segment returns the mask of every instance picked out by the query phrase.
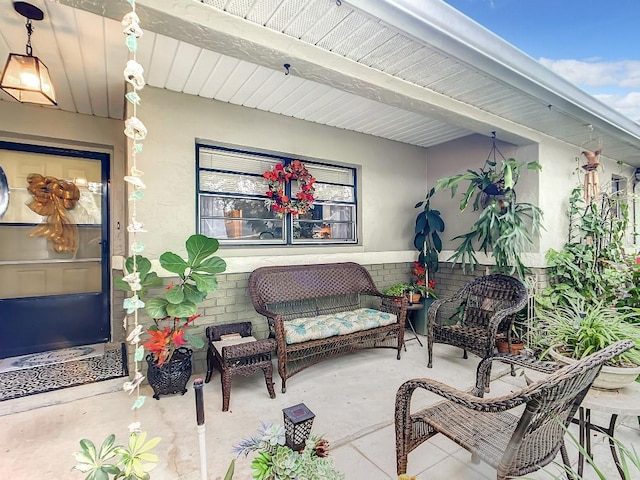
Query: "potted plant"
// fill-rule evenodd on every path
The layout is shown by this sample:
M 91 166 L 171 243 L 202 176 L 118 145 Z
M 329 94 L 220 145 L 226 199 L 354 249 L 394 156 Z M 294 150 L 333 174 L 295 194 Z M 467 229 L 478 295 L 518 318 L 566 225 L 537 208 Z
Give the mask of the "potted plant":
M 417 308 L 411 312 L 415 331 L 423 335 L 427 335 L 427 316 L 430 306 L 437 297 L 435 290 L 435 280 L 428 278 L 428 269 L 419 261 L 414 261 L 411 272 L 413 277 L 413 281 L 410 285 L 410 290 L 415 293 L 418 292 L 420 296 L 412 299 L 411 303 L 416 304 L 420 303 L 421 307 Z
M 522 168 L 540 170 L 540 164 L 534 161 L 520 162 L 512 158 L 507 159 L 503 157 L 499 166 L 495 160 L 486 159 L 484 166 L 478 170 L 468 170 L 463 173 L 439 179 L 436 183 L 435 192 L 444 189 L 450 189 L 452 198 L 456 194 L 458 186 L 465 181 L 469 183 L 460 203 L 460 210 L 465 211 L 472 196 L 476 193 L 473 205 L 474 211 L 482 210 L 469 232 L 455 237 L 460 243 L 449 260 L 455 263 L 460 262 L 464 271 L 468 265 L 474 269 L 478 262 L 474 252 L 479 250 L 491 255 L 496 263 L 495 270 L 502 273 L 516 274 L 522 279 L 528 270 L 521 260 L 521 255 L 529 246 L 533 245 L 533 235 L 537 233 L 541 227 L 542 212 L 539 207 L 529 203 L 516 201 L 515 186 Z
M 402 297 L 406 297 L 408 301 L 412 301 L 407 294 L 407 293 L 412 290 L 412 284 L 407 282 L 402 282 L 391 285 L 381 293 L 391 296 L 399 298 L 394 299 L 394 304 L 400 304 L 402 300 Z
M 384 294 L 396 297 L 406 297 L 410 304 L 419 303 L 424 298 L 435 298 L 435 293 L 433 289 L 435 282 L 431 280 L 430 285 L 424 285 L 417 282 L 407 283 L 409 282 L 396 283 L 383 291 Z
M 281 425 L 264 423 L 262 423 L 257 435 L 242 440 L 233 449 L 237 456 L 247 456 L 251 453 L 257 453 L 256 457 L 251 461 L 252 477 L 256 480 L 294 480 L 300 478 L 312 480 L 344 480 L 344 474 L 336 470 L 333 461 L 329 456 L 329 444 L 327 440 L 312 434 L 306 441 L 303 449 L 299 451 L 294 450 L 286 444 L 285 428 Z M 234 462 L 232 461 L 224 480 L 232 480 L 234 471 Z
M 99 449 L 89 440 L 83 438 L 80 442 L 81 450 L 73 454 L 78 463 L 71 469 L 87 474 L 84 480 L 113 479 L 146 480 L 150 478 L 149 472 L 158 464 L 160 458 L 152 451 L 162 438 L 156 437 L 148 441 L 146 432 L 131 433 L 129 439 L 128 446 L 115 445 L 115 435 L 111 434 L 104 441 Z
M 639 274 L 634 278 L 634 258 L 625 258 L 625 238 L 629 221 L 628 206 L 623 197 L 615 194 L 602 193 L 598 202 L 593 202 L 587 205 L 583 198 L 583 186 L 578 186 L 572 190 L 567 213 L 568 223 L 567 241 L 560 250 L 549 249 L 545 257 L 548 268 L 549 285 L 543 292 L 543 298 L 548 307 L 561 303 L 569 295 L 579 295 L 590 301 L 605 298 L 620 307 L 633 306 L 634 298 L 640 299 L 640 291 L 636 287 L 640 278 Z
M 505 201 L 515 200 L 514 188 L 518 180 L 522 168 L 539 171 L 541 167 L 537 161 L 520 162 L 513 158 L 503 158 L 499 165 L 495 158 L 491 161 L 491 154 L 479 170 L 468 170 L 463 173 L 441 178 L 436 183 L 435 192 L 444 189 L 450 189 L 453 197 L 462 182 L 469 182 L 460 203 L 460 210 L 463 211 L 467 208 L 468 204 L 475 191 L 476 195 L 473 204 L 474 211 L 480 208 L 483 194 L 495 197 L 505 197 Z M 496 148 L 494 144 L 492 151 Z
M 510 343 L 508 342 L 507 335 L 503 333 L 500 333 L 496 335 L 495 343 L 498 353 L 520 354 L 524 348 L 524 342 L 522 339 L 514 337 L 511 338 Z
M 414 242 L 415 248 L 419 251 L 418 262 L 426 267 L 427 280 L 433 277 L 439 268 L 439 260 L 438 255 L 442 250 L 442 241 L 440 235 L 445 229 L 445 225 L 439 210 L 431 209 L 430 201 L 435 192 L 435 188 L 431 188 L 424 201 L 418 202 L 414 208 L 424 207 L 418 215 L 416 219 Z
M 529 346 L 543 355 L 548 354 L 558 362 L 569 363 L 589 355 L 618 341 L 627 339 L 635 342 L 636 347 L 626 352 L 605 365 L 593 385 L 597 388 L 610 389 L 622 388 L 636 379 L 640 373 L 640 325 L 631 323 L 637 315 L 631 310 L 619 310 L 602 300 L 589 303 L 582 297 L 573 295 L 565 298 L 561 305 L 551 308 L 538 308 L 536 312 L 537 325 L 528 332 Z
M 383 294 L 398 297 L 402 297 L 406 291 L 410 289 L 411 284 L 406 282 L 397 283 L 392 285 L 383 291 Z
M 217 239 L 197 234 L 189 237 L 186 242 L 187 259 L 169 251 L 160 256 L 160 265 L 167 271 L 178 275 L 178 282 L 173 282 L 163 290 L 161 295 L 148 299 L 144 305 L 147 314 L 153 319 L 153 324 L 146 330 L 150 337 L 142 344 L 151 352 L 146 358 L 148 365 L 147 379 L 154 390 L 154 398 L 158 399 L 160 394 L 186 393 L 185 385 L 191 374 L 191 359 L 192 351 L 187 345 L 197 349 L 205 346 L 202 337 L 186 333 L 198 316 L 196 306 L 218 287 L 216 275 L 225 271 L 226 265 L 222 259 L 214 255 L 220 245 Z M 151 271 L 151 263 L 147 258 L 138 255 L 127 259 L 125 263 L 125 276 L 116 280 L 116 285 L 123 290 L 132 291 L 132 285 L 137 295 L 136 300 L 141 302 L 149 296 L 149 288 L 161 286 L 163 282 L 155 272 Z

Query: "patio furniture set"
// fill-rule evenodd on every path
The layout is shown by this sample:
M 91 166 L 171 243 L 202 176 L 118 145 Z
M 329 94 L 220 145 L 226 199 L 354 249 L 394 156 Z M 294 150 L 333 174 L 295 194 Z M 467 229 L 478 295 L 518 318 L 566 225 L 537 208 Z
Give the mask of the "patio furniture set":
M 561 367 L 554 363 L 536 361 L 520 355 L 494 354 L 495 337 L 502 332 L 509 339 L 515 316 L 526 305 L 527 293 L 521 282 L 507 275 L 494 274 L 481 277 L 467 284 L 452 297 L 438 300 L 432 304 L 428 314 L 428 368 L 432 367 L 434 343 L 443 343 L 463 348 L 465 359 L 469 351 L 483 358 L 478 367 L 475 390 L 464 392 L 430 379 L 415 379 L 405 382 L 397 392 L 395 413 L 397 468 L 398 474 L 407 473 L 407 455 L 436 433 L 442 433 L 472 453 L 472 461 L 482 460 L 496 468 L 498 480 L 532 472 L 553 461 L 560 450 L 565 465 L 569 463 L 563 439 L 566 428 L 573 418 L 604 362 L 632 347 L 632 341 L 621 342 L 569 366 Z M 249 291 L 256 311 L 268 319 L 270 338 L 258 340 L 251 336 L 251 322 L 211 326 L 206 329 L 208 343 L 206 383 L 210 380 L 214 368 L 220 370 L 223 394 L 223 412 L 229 409 L 231 377 L 236 374 L 250 375 L 262 369 L 270 397 L 274 398 L 271 354 L 276 350 L 283 394 L 288 378 L 317 362 L 360 349 L 375 348 L 393 348 L 399 360 L 403 348 L 407 301 L 393 302 L 394 298 L 380 293 L 367 270 L 357 263 L 345 263 L 264 267 L 256 269 L 249 277 Z M 543 379 L 509 395 L 488 399 L 482 398 L 489 386 L 492 361 L 499 361 L 509 364 L 514 375 L 514 365 L 551 374 Z M 425 389 L 444 397 L 445 401 L 415 412 L 410 411 L 411 396 L 418 389 Z M 459 313 L 459 321 L 447 323 L 446 316 L 453 309 Z M 520 414 L 512 411 L 521 405 L 526 407 Z

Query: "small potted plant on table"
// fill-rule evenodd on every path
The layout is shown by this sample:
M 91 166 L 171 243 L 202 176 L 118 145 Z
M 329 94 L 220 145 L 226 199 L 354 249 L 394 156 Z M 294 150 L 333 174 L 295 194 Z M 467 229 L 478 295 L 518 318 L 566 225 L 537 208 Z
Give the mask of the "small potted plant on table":
M 414 286 L 415 290 L 419 291 L 421 296 L 422 309 L 413 312 L 414 326 L 416 332 L 422 335 L 427 335 L 427 321 L 428 311 L 432 303 L 437 297 L 435 290 L 435 280 L 432 278 L 428 279 L 428 269 L 419 261 L 413 262 L 412 274 L 414 277 Z

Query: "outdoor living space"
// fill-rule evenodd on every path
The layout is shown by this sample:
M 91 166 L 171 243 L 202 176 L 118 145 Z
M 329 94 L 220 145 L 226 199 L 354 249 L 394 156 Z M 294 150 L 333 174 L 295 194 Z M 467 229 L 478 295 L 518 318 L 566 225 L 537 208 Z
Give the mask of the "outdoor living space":
M 406 480 L 396 464 L 396 431 L 408 437 L 430 434 L 434 426 L 397 429 L 398 393 L 405 380 L 431 379 L 467 393 L 476 385 L 476 367 L 504 343 L 525 348 L 524 356 L 504 357 L 492 367 L 486 396 L 497 402 L 531 382 L 546 385 L 527 398 L 532 415 L 520 403 L 516 416 L 498 416 L 511 428 L 496 429 L 511 447 L 527 434 L 548 435 L 554 456 L 565 432 L 551 419 L 559 410 L 571 434 L 565 436 L 571 468 L 579 472 L 578 425 L 569 422 L 575 412 L 583 427 L 584 414 L 611 434 L 623 447 L 640 452 L 640 126 L 439 0 L 0 0 L 0 57 L 20 58 L 27 32 L 29 54 L 39 55 L 52 73 L 46 89 L 32 102 L 5 84 L 0 89 L 0 362 L 33 355 L 53 358 L 53 364 L 0 372 L 0 478 L 80 480 L 88 475 L 71 469 L 79 462 L 88 471 L 102 467 L 76 452 L 115 434 L 117 444 L 162 437 L 148 459 L 154 480 L 230 480 L 224 476 L 235 458 L 235 480 L 292 480 L 289 475 L 270 475 L 259 461 L 250 469 L 259 452 L 237 458 L 232 448 L 261 429 L 261 422 L 284 424 L 283 409 L 303 403 L 314 413 L 313 432 L 328 441 L 336 479 Z M 409 453 L 406 474 L 421 479 L 496 479 L 496 471 L 440 433 Z M 631 377 L 630 385 L 606 393 L 590 386 L 599 364 L 581 358 L 616 351 L 607 357 Z M 606 434 L 589 433 L 596 468 L 584 464 L 584 479 L 619 478 Z M 569 361 L 548 389 L 545 378 L 512 370 L 506 361 L 522 364 L 553 355 L 547 374 Z M 562 478 L 561 457 L 526 478 Z M 505 469 L 540 460 L 528 442 Z M 411 411 L 438 403 L 440 397 L 417 388 Z M 283 464 L 308 461 L 309 453 L 285 447 Z M 489 439 L 493 458 L 517 450 Z M 481 413 L 498 413 L 481 400 L 464 396 Z M 204 426 L 196 411 L 196 392 L 204 392 Z M 63 359 L 70 350 L 92 349 L 83 360 Z M 319 441 L 313 449 L 313 460 L 327 468 Z M 464 427 L 477 425 L 462 416 L 449 423 Z M 626 477 L 640 480 L 640 464 Z M 280 445 L 280 430 L 267 436 Z
M 292 377 L 287 393 L 270 400 L 260 374 L 248 377 L 234 376 L 230 412 L 221 412 L 221 395 L 219 373 L 204 388 L 206 461 L 209 479 L 222 479 L 234 454 L 232 447 L 256 432 L 262 421 L 282 424 L 282 409 L 302 402 L 316 414 L 312 430 L 330 442 L 330 456 L 347 480 L 395 480 L 395 436 L 393 424 L 395 394 L 398 386 L 409 378 L 426 376 L 465 390 L 473 385 L 478 357 L 463 360 L 460 349 L 443 345 L 437 346 L 434 369 L 426 369 L 426 349 L 411 341 L 399 362 L 386 350 L 368 350 L 323 362 Z M 33 477 L 70 480 L 85 477 L 79 472 L 70 472 L 75 460 L 72 453 L 79 450 L 79 440 L 86 437 L 98 444 L 110 433 L 117 434 L 117 443 L 127 443 L 128 431 L 125 419 L 131 418 L 131 398 L 121 390 L 119 381 L 108 381 L 108 385 L 97 384 L 4 402 L 0 406 L 2 428 L 0 435 L 3 453 L 0 465 L 4 477 L 20 479 Z M 150 435 L 163 437 L 155 450 L 161 460 L 151 477 L 158 480 L 192 480 L 200 477 L 200 448 L 193 389 L 190 384 L 186 395 L 163 396 L 158 402 L 152 399 L 136 415 Z M 409 454 L 408 472 L 420 479 L 495 479 L 495 470 L 483 463 L 472 463 L 470 454 L 440 434 Z M 523 376 L 510 377 L 508 367 L 494 368 L 490 396 L 497 396 L 521 388 L 524 382 Z M 594 436 L 592 441 L 596 464 L 609 480 L 618 476 L 607 444 L 601 435 Z M 637 445 L 640 432 L 636 417 L 622 418 L 615 436 L 628 445 Z M 244 480 L 250 478 L 250 458 L 238 457 L 235 478 Z M 541 471 L 525 478 L 545 479 L 558 478 L 560 466 L 551 465 Z M 414 408 L 433 403 L 435 398 L 426 394 L 416 398 Z M 578 452 L 571 440 L 567 440 L 570 456 L 575 468 Z M 587 464 L 583 473 L 586 479 L 599 478 Z M 30 405 L 35 409 L 11 414 L 12 409 L 20 410 Z M 144 393 L 150 394 L 150 387 L 144 387 Z M 601 422 L 609 419 L 597 417 Z

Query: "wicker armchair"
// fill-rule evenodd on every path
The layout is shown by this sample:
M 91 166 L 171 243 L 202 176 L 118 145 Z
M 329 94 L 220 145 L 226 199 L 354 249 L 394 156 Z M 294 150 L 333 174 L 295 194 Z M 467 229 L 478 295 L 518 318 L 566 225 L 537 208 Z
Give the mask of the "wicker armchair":
M 564 463 L 568 466 L 569 462 L 563 439 L 565 431 L 604 362 L 634 346 L 633 342 L 626 340 L 617 343 L 575 363 L 564 367 L 554 363 L 541 362 L 518 355 L 499 354 L 480 361 L 477 372 L 476 387 L 470 392 L 460 391 L 431 379 L 415 379 L 405 382 L 399 389 L 396 396 L 395 417 L 397 474 L 407 473 L 407 455 L 434 434 L 441 433 L 472 453 L 472 461 L 482 460 L 497 469 L 497 479 L 501 480 L 533 472 L 550 463 L 560 450 Z M 482 399 L 484 389 L 493 359 L 551 374 L 542 380 L 518 391 L 499 397 Z M 413 413 L 409 412 L 413 392 L 419 387 L 443 396 L 446 400 Z M 525 404 L 524 411 L 516 408 Z
M 452 297 L 436 300 L 431 306 L 428 313 L 428 368 L 432 367 L 433 343 L 442 343 L 456 346 L 464 350 L 463 356 L 466 360 L 468 351 L 485 359 L 494 353 L 496 334 L 505 332 L 509 341 L 511 337 L 511 326 L 517 313 L 526 305 L 527 293 L 525 286 L 518 279 L 502 274 L 492 274 L 475 279 L 468 283 Z M 461 321 L 455 324 L 448 324 L 447 318 L 441 312 L 441 307 L 448 303 L 454 303 L 463 309 Z

